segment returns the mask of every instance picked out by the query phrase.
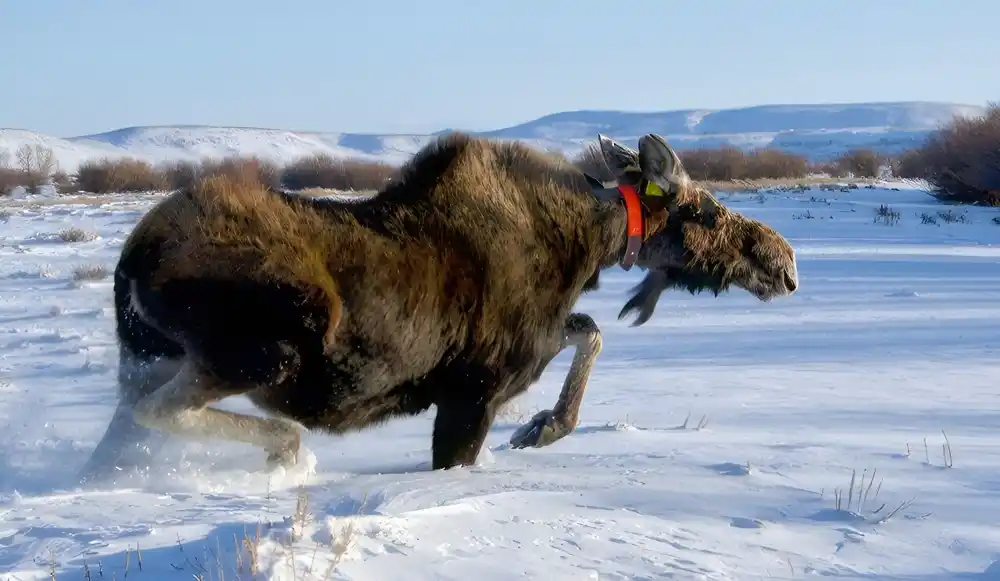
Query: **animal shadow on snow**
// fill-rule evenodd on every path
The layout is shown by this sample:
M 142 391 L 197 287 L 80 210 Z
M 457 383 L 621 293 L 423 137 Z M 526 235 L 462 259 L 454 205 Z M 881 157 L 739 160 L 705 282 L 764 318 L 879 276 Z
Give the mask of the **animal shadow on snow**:
M 244 576 L 249 577 L 250 570 L 246 548 L 242 548 L 245 538 L 254 543 L 257 539 L 264 539 L 275 526 L 284 527 L 280 520 L 276 523 L 253 520 L 248 517 L 246 521 L 220 524 L 202 538 L 190 539 L 178 538 L 173 544 L 152 548 L 143 545 L 143 538 L 136 538 L 136 542 L 130 543 L 131 550 L 99 557 L 95 555 L 75 557 L 63 562 L 56 562 L 56 579 L 87 579 L 101 577 L 108 579 L 125 579 L 128 573 L 163 578 L 193 578 L 218 579 L 221 573 L 227 577 Z M 139 569 L 136 547 L 141 550 L 142 574 Z M 237 555 L 237 541 L 241 546 Z
M 125 541 L 131 550 L 103 556 L 83 555 L 56 564 L 56 578 L 85 579 L 101 577 L 105 579 L 125 579 L 127 572 L 135 576 L 139 569 L 136 547 L 141 550 L 142 574 L 169 578 L 202 578 L 207 579 L 250 578 L 250 564 L 245 542 L 255 545 L 264 539 L 278 540 L 287 539 L 292 529 L 292 516 L 281 510 L 273 510 L 266 514 L 259 505 L 254 511 L 247 511 L 244 520 L 237 519 L 217 525 L 203 537 L 188 539 L 181 537 L 164 546 L 150 548 L 144 538 L 150 531 L 133 531 L 127 535 L 134 538 L 133 542 Z M 360 499 L 348 493 L 337 495 L 319 506 L 311 506 L 313 499 L 330 495 L 329 488 L 316 486 L 303 486 L 301 492 L 309 501 L 308 511 L 315 531 L 310 538 L 302 539 L 328 549 L 334 540 L 332 533 L 322 523 L 329 517 L 350 517 L 376 515 L 384 499 L 380 492 Z M 62 528 L 49 533 L 60 538 L 71 538 L 87 544 L 100 539 L 100 533 L 82 529 L 72 530 Z M 257 564 L 263 573 L 271 563 L 262 558 Z M 124 541 L 123 535 L 117 535 L 114 540 Z

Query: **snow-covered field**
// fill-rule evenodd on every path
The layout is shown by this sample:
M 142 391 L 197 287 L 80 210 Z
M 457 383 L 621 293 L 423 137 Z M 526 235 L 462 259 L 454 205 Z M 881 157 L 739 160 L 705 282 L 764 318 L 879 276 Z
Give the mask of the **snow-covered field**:
M 581 299 L 578 309 L 593 315 L 604 331 L 604 343 L 576 432 L 547 449 L 510 450 L 504 444 L 521 421 L 554 404 L 572 353 L 562 353 L 518 406 L 496 422 L 476 468 L 429 472 L 431 414 L 343 438 L 310 435 L 305 442 L 318 461 L 312 476 L 262 474 L 263 455 L 245 446 L 172 442 L 148 477 L 98 491 L 75 489 L 73 477 L 103 432 L 114 405 L 115 352 L 110 279 L 74 281 L 74 270 L 94 265 L 112 269 L 123 238 L 155 198 L 119 198 L 106 203 L 10 204 L 0 208 L 0 580 L 124 581 L 274 579 L 431 580 L 598 580 L 814 578 L 899 580 L 1000 579 L 1000 226 L 996 209 L 954 208 L 966 221 L 923 224 L 919 214 L 948 210 L 918 189 L 750 193 L 724 197 L 731 206 L 773 224 L 797 247 L 802 289 L 792 297 L 764 305 L 739 290 L 723 296 L 665 294 L 652 321 L 637 329 L 615 317 L 642 272 L 608 272 L 601 290 Z M 882 202 L 900 213 L 899 224 L 872 223 Z M 58 237 L 69 227 L 97 235 L 72 243 Z M 228 409 L 250 409 L 238 399 Z

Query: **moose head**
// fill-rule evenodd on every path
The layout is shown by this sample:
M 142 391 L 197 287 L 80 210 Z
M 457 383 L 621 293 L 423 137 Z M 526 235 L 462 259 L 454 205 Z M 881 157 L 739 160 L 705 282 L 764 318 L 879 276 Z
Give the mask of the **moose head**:
M 631 204 L 642 218 L 629 220 L 628 242 L 620 265 L 627 270 L 634 264 L 648 271 L 643 281 L 632 290 L 633 295 L 620 312 L 619 319 L 634 311 L 639 311 L 633 326 L 642 325 L 651 317 L 661 293 L 668 288 L 686 289 L 692 293 L 708 290 L 717 295 L 733 286 L 743 289 L 763 301 L 794 293 L 799 285 L 795 253 L 789 242 L 771 227 L 726 208 L 708 190 L 691 180 L 677 154 L 663 137 L 648 133 L 639 139 L 638 151 L 599 134 L 600 151 L 615 180 L 614 184 L 605 184 L 591 176 L 586 175 L 595 195 L 602 199 L 625 200 L 627 209 Z

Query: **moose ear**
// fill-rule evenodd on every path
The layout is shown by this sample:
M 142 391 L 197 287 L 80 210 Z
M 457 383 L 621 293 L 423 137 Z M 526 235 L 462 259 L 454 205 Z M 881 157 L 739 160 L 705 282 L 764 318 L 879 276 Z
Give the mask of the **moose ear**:
M 663 137 L 655 134 L 647 134 L 639 139 L 638 161 L 644 178 L 657 185 L 665 192 L 675 192 L 678 188 L 686 185 L 690 179 L 681 162 L 680 158 Z
M 621 178 L 627 171 L 637 171 L 640 167 L 640 159 L 639 152 L 627 146 L 622 145 L 602 134 L 598 134 L 601 152 L 608 167 L 616 178 Z
M 593 176 L 588 173 L 584 172 L 584 176 L 588 184 L 593 189 L 597 190 L 605 188 L 605 185 L 599 180 Z

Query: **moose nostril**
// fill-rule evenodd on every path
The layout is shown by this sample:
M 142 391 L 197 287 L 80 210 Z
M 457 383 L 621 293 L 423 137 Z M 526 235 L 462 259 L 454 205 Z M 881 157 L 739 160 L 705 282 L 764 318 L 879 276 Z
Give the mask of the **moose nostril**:
M 793 276 L 793 275 L 786 271 L 784 274 L 784 282 L 786 286 L 789 291 L 793 292 L 797 289 L 798 285 L 797 277 Z

